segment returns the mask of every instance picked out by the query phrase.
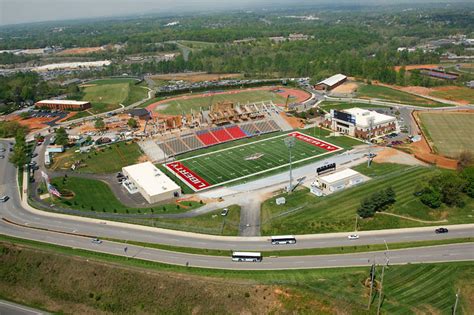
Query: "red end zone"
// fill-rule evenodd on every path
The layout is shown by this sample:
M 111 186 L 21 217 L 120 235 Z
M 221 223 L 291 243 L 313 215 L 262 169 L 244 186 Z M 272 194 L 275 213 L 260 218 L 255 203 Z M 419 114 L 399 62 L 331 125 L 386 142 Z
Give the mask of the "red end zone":
M 176 175 L 182 179 L 187 185 L 191 187 L 196 191 L 204 189 L 212 186 L 208 183 L 198 175 L 186 167 L 180 162 L 176 161 L 171 163 L 166 164 L 166 167 L 172 171 Z
M 294 137 L 299 140 L 306 142 L 320 148 L 331 152 L 334 151 L 343 149 L 339 147 L 310 136 L 303 134 L 299 132 L 293 132 L 288 134 L 288 136 L 290 136 Z

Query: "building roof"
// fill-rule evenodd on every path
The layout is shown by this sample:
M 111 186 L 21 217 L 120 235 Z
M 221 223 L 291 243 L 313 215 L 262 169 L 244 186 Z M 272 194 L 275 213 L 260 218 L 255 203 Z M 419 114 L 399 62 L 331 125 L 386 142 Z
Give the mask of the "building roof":
M 35 104 L 41 105 L 42 104 L 54 104 L 61 105 L 59 104 L 72 105 L 82 105 L 89 104 L 89 102 L 88 101 L 84 101 L 66 100 L 41 100 L 43 101 L 39 101 Z
M 340 82 L 348 78 L 346 76 L 342 74 L 336 74 L 318 83 L 319 84 L 324 84 L 331 87 Z
M 354 116 L 356 121 L 356 126 L 363 128 L 370 128 L 370 120 L 373 119 L 373 126 L 376 126 L 382 124 L 396 121 L 395 117 L 379 113 L 378 112 L 355 107 L 353 108 L 344 110 L 344 112 L 348 113 Z
M 349 168 L 328 175 L 322 176 L 319 178 L 320 180 L 330 184 L 349 178 L 356 175 L 360 175 L 360 173 Z
M 143 108 L 134 108 L 136 109 L 132 109 L 128 112 L 132 117 L 137 116 L 141 117 L 142 116 L 150 115 L 149 111 L 147 109 Z
M 123 172 L 126 172 L 131 179 L 146 192 L 149 196 L 153 196 L 161 194 L 170 191 L 180 190 L 180 186 L 179 186 L 165 174 L 156 167 L 150 162 L 141 163 L 132 165 L 122 168 Z

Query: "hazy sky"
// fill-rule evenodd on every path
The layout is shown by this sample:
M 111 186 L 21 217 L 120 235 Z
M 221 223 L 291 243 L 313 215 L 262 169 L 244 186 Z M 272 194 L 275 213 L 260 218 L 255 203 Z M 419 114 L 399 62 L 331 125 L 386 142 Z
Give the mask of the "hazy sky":
M 258 6 L 266 6 L 270 7 L 276 4 L 288 4 L 289 7 L 294 7 L 296 3 L 300 4 L 337 3 L 343 2 L 358 3 L 368 1 L 379 4 L 392 4 L 395 2 L 403 2 L 407 3 L 416 2 L 444 2 L 440 0 L 349 0 L 255 0 L 142 0 L 0 0 L 0 25 L 23 23 L 41 21 L 74 19 L 79 18 L 92 18 L 96 17 L 130 15 L 140 13 L 173 13 L 195 11 L 201 11 L 226 8 L 233 9 L 241 9 L 250 8 Z M 453 0 L 449 0 L 445 2 L 450 2 Z

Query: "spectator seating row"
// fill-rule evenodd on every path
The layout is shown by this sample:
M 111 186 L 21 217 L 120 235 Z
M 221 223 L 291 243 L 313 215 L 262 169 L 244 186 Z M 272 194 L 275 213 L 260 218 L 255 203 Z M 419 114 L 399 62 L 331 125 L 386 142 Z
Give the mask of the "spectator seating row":
M 250 122 L 239 125 L 234 125 L 226 127 L 221 127 L 209 130 L 202 130 L 195 133 L 185 135 L 181 137 L 177 136 L 173 136 L 156 144 L 164 151 L 167 156 L 174 156 L 185 152 L 234 140 L 253 136 L 259 134 L 267 133 L 280 130 L 277 124 L 273 120 Z

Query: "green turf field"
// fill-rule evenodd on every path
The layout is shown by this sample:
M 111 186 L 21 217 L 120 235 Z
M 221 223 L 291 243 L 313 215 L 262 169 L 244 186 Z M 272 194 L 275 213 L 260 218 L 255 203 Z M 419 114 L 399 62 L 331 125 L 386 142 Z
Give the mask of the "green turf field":
M 129 105 L 146 97 L 147 95 L 147 90 L 142 86 L 134 84 L 138 81 L 131 79 L 105 79 L 103 80 L 98 80 L 90 82 L 83 88 L 84 95 L 82 99 L 91 102 L 92 106 L 90 110 L 93 114 L 109 111 L 120 107 L 120 104 Z
M 457 158 L 462 151 L 467 150 L 474 152 L 474 140 L 473 136 L 474 132 L 474 113 L 454 113 L 444 112 L 442 113 L 420 113 L 420 118 L 423 126 L 423 130 L 433 144 L 437 153 L 448 157 Z
M 278 196 L 271 198 L 262 204 L 261 218 L 263 235 L 295 234 L 301 234 L 354 231 L 356 211 L 362 199 L 376 191 L 392 186 L 396 193 L 396 203 L 386 212 L 426 221 L 448 220 L 443 224 L 457 224 L 474 222 L 472 215 L 474 200 L 470 198 L 465 199 L 466 204 L 464 208 L 450 208 L 444 205 L 438 209 L 434 210 L 424 205 L 414 194 L 415 189 L 433 175 L 444 171 L 434 168 L 393 164 L 380 164 L 374 163 L 369 170 L 364 163 L 354 168 L 373 179 L 361 185 L 327 196 L 317 197 L 311 194 L 308 189 L 301 189 L 286 197 L 286 205 L 276 206 L 275 200 Z M 440 223 L 432 224 L 409 220 L 382 214 L 377 214 L 374 218 L 358 220 L 359 230 L 371 230 L 435 225 Z
M 404 92 L 393 89 L 387 87 L 374 85 L 361 85 L 358 89 L 357 93 L 357 97 L 364 98 L 374 98 L 382 100 L 386 100 L 391 102 L 407 104 L 426 107 L 430 107 L 449 106 L 449 105 L 442 104 L 426 98 L 421 97 Z
M 156 110 L 164 114 L 175 115 L 185 113 L 190 113 L 191 109 L 195 112 L 199 111 L 202 108 L 208 108 L 211 102 L 214 104 L 225 101 L 244 104 L 265 101 L 272 101 L 276 104 L 283 104 L 286 102 L 286 98 L 276 93 L 262 90 L 248 91 L 241 91 L 235 90 L 233 91 L 229 91 L 230 94 L 218 94 L 211 96 L 186 96 L 178 100 L 171 100 L 158 106 Z
M 277 135 L 260 139 L 257 137 L 251 142 L 231 146 L 218 150 L 214 150 L 187 158 L 177 160 L 186 167 L 196 173 L 211 185 L 223 184 L 264 173 L 287 166 L 289 162 L 289 152 L 283 140 L 288 137 L 284 133 Z M 312 145 L 303 141 L 296 139 L 294 148 L 292 150 L 292 158 L 295 166 L 299 166 L 301 162 L 313 160 L 332 153 L 321 148 Z M 331 143 L 323 138 L 324 141 Z
M 64 153 L 56 155 L 53 161 L 53 165 L 50 167 L 54 170 L 60 170 L 69 169 L 74 162 L 81 160 L 83 165 L 79 168 L 76 169 L 76 172 L 85 173 L 112 173 L 120 171 L 123 167 L 137 163 L 138 160 L 143 154 L 138 144 L 134 143 L 122 142 L 101 147 L 88 153 L 76 153 L 74 148 L 68 150 Z

